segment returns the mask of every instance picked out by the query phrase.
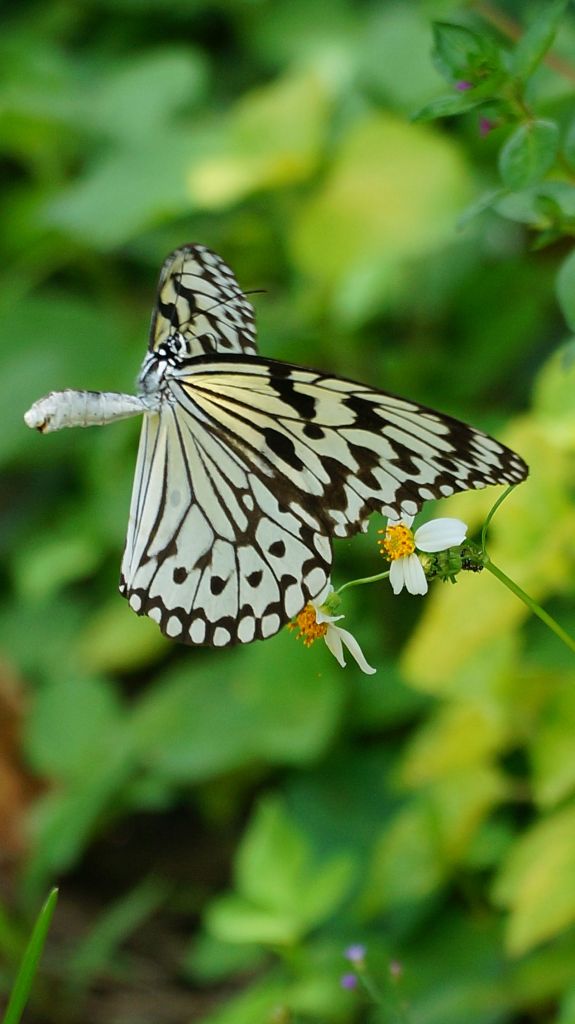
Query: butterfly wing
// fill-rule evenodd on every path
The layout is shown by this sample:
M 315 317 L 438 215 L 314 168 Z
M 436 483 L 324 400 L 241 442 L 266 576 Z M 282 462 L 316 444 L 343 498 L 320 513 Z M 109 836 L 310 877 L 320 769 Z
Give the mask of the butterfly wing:
M 165 403 L 160 414 L 146 416 L 142 432 L 119 590 L 138 614 L 148 614 L 167 636 L 187 643 L 220 646 L 270 637 L 326 586 L 331 563 L 331 545 L 326 535 L 292 512 L 280 497 L 282 490 L 292 493 L 288 483 L 274 474 L 268 461 L 237 446 L 228 445 L 224 432 L 213 432 L 210 424 L 189 415 L 184 405 Z
M 516 483 L 525 478 L 528 469 L 518 456 L 482 432 L 432 410 L 348 380 L 265 359 L 234 357 L 195 360 L 193 367 L 170 372 L 168 397 L 157 416 L 148 417 L 143 431 L 121 587 L 135 611 L 151 615 L 167 635 L 191 643 L 209 643 L 219 646 L 271 636 L 324 588 L 331 568 L 331 536 L 345 537 L 365 528 L 374 510 L 385 515 L 415 514 L 425 500 L 498 483 Z
M 239 352 L 253 354 L 257 353 L 255 324 L 253 307 L 242 292 L 232 271 L 218 255 L 205 246 L 190 244 L 177 249 L 168 256 L 163 265 L 160 276 L 157 299 L 152 318 L 148 349 L 155 352 L 167 338 L 176 333 L 182 336 L 186 344 L 186 358 L 207 354 Z

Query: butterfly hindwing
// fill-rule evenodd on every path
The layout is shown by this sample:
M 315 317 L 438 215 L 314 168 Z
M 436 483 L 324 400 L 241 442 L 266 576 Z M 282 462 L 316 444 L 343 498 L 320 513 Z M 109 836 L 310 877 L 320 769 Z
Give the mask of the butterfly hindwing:
M 170 405 L 161 416 L 148 417 L 143 427 L 126 549 L 122 566 L 121 589 L 136 612 L 152 617 L 167 636 L 191 643 L 220 646 L 270 637 L 326 586 L 331 562 L 331 546 L 328 538 L 278 502 L 273 480 L 223 442 L 178 405 Z

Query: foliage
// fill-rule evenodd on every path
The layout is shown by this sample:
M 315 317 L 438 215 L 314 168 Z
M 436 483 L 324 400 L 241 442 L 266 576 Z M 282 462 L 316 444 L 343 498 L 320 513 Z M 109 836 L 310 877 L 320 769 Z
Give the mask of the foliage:
M 574 772 L 575 666 L 558 642 L 487 572 L 433 585 L 427 598 L 395 597 L 384 583 L 345 592 L 345 620 L 378 673 L 366 678 L 351 662 L 343 673 L 321 643 L 307 650 L 286 631 L 271 641 L 224 652 L 180 648 L 163 640 L 153 623 L 136 617 L 115 592 L 137 441 L 134 423 L 41 438 L 24 429 L 22 414 L 42 393 L 65 387 L 129 390 L 143 354 L 158 267 L 171 247 L 195 239 L 220 251 L 256 303 L 263 354 L 328 368 L 450 412 L 497 435 L 529 461 L 532 475 L 499 510 L 489 534 L 492 558 L 572 631 L 574 587 L 575 257 L 570 242 L 575 222 L 574 17 L 566 2 L 519 4 L 321 0 L 195 0 L 33 5 L 30 0 L 6 17 L 1 42 L 3 178 L 0 303 L 3 410 L 1 441 L 3 593 L 0 603 L 0 834 L 7 866 L 0 917 L 0 985 L 9 993 L 39 900 L 57 878 L 60 901 L 27 1021 L 92 1023 L 133 1020 L 316 1024 L 406 1020 L 413 1024 L 507 1024 L 572 1020 L 575 1001 Z M 341 989 L 345 947 L 363 941 L 369 975 L 386 992 L 391 963 L 401 963 L 398 997 L 374 1006 L 365 990 Z M 375 522 L 367 535 L 336 545 L 336 583 L 381 571 Z M 497 494 L 476 491 L 424 512 L 459 517 L 478 530 Z

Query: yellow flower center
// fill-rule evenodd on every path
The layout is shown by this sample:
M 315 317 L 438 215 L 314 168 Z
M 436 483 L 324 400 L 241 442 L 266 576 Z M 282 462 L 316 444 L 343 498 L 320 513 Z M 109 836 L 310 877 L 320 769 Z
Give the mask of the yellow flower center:
M 310 647 L 316 639 L 326 636 L 328 625 L 326 622 L 317 623 L 316 610 L 310 602 L 297 616 L 294 622 L 287 624 L 290 630 L 298 629 L 300 631 L 296 635 L 296 639 L 301 639 L 306 647 Z
M 384 535 L 383 539 L 377 541 L 380 548 L 380 553 L 391 561 L 414 554 L 415 548 L 415 544 L 414 535 L 411 529 L 402 522 L 398 522 L 400 523 L 388 525 L 385 531 L 383 529 L 377 532 Z

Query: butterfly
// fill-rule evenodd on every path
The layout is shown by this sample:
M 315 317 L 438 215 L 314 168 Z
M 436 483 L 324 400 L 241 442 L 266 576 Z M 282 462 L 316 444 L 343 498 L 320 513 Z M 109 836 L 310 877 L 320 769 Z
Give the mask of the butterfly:
M 174 250 L 163 263 L 146 356 L 139 377 L 139 395 L 72 391 L 54 392 L 34 404 L 24 419 L 40 432 L 104 422 L 144 414 L 119 589 L 136 613 L 151 616 L 166 636 L 187 643 L 221 647 L 270 637 L 324 590 L 332 572 L 332 539 L 365 531 L 372 512 L 395 518 L 416 513 L 425 501 L 492 484 L 518 484 L 529 471 L 520 457 L 483 432 L 441 413 L 354 381 L 257 355 L 254 310 L 225 262 L 208 247 L 190 244 Z

